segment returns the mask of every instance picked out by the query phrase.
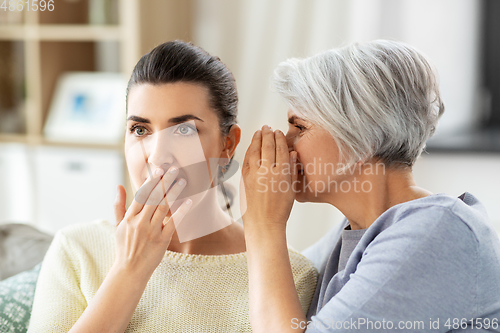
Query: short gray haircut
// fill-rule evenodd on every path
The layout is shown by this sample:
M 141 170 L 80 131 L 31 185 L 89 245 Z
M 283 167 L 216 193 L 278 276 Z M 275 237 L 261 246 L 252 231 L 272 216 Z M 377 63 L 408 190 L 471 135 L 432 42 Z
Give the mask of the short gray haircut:
M 429 60 L 420 52 L 413 47 L 400 42 L 383 40 L 361 43 L 353 43 L 341 48 L 330 50 L 305 59 L 290 59 L 280 64 L 274 72 L 273 87 L 282 96 L 293 111 L 307 120 L 328 130 L 339 147 L 341 161 L 348 167 L 362 161 L 375 157 L 388 166 L 412 166 L 425 147 L 426 140 L 434 134 L 438 120 L 444 112 L 444 106 L 440 96 L 437 76 Z

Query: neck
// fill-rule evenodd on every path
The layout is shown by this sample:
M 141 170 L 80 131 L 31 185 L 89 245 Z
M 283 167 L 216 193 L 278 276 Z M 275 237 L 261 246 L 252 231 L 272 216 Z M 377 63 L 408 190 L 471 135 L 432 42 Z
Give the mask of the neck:
M 245 244 L 243 234 L 243 228 L 241 224 L 232 220 L 228 214 L 221 208 L 217 200 L 217 188 L 215 187 L 202 193 L 192 196 L 193 202 L 199 201 L 188 213 L 176 228 L 169 246 L 168 250 L 175 252 L 190 254 L 219 255 L 238 253 L 245 252 Z
M 418 187 L 415 182 L 410 168 L 389 168 L 377 169 L 378 172 L 367 172 L 367 167 L 362 166 L 359 171 L 351 178 L 359 182 L 355 190 L 345 193 L 331 193 L 327 201 L 340 210 L 349 222 L 352 230 L 361 229 L 366 229 L 383 213 L 388 209 L 398 204 L 406 202 L 431 195 L 432 193 L 424 189 Z M 368 191 L 359 190 L 360 184 L 365 184 L 364 189 L 372 188 Z M 373 164 L 368 167 L 373 169 Z

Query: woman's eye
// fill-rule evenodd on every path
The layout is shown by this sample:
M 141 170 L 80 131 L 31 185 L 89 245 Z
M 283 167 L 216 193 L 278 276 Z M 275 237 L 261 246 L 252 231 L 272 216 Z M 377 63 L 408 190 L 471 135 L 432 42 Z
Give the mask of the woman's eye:
M 305 130 L 308 129 L 304 126 L 300 125 L 296 123 L 289 123 L 290 129 L 293 128 L 298 129 L 299 131 L 298 135 L 303 135 Z M 293 131 L 296 133 L 296 130 Z
M 145 135 L 147 133 L 147 129 L 142 126 L 139 126 L 135 125 L 137 126 L 133 126 L 130 128 L 130 132 L 134 134 L 139 137 L 141 137 Z
M 184 136 L 188 136 L 193 134 L 195 134 L 193 133 L 197 131 L 190 126 L 186 125 L 181 125 L 176 129 L 175 133 L 178 133 Z
M 296 124 L 293 126 L 295 127 L 302 133 L 306 128 L 303 126 Z

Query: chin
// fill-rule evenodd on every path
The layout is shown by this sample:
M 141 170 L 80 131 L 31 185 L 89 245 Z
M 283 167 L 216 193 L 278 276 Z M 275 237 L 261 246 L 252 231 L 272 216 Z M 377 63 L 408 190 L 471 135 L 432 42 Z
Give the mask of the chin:
M 295 197 L 295 201 L 302 203 L 310 202 L 311 203 L 317 203 L 326 202 L 323 199 L 323 192 L 317 193 L 316 192 L 316 196 L 314 191 L 310 192 L 308 191 L 306 192 L 302 190 L 300 192 L 296 192 Z
M 318 197 L 315 197 L 313 193 L 310 195 L 309 196 L 303 193 L 299 194 L 301 195 L 297 195 L 295 200 L 298 202 L 303 203 L 308 203 L 306 202 L 313 203 L 318 203 L 325 202 Z
M 295 201 L 302 203 L 308 202 L 308 201 L 304 199 L 297 196 L 295 199 Z
M 310 199 L 315 195 L 312 193 L 307 193 L 302 191 L 295 193 L 295 201 L 302 203 L 315 201 L 313 200 Z

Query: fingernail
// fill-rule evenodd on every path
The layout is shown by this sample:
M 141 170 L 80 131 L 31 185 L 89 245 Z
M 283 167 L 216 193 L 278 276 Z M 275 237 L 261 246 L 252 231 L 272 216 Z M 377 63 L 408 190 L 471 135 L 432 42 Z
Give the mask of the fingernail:
M 187 199 L 185 202 L 186 205 L 190 205 L 192 202 L 192 200 L 191 199 Z
M 179 170 L 177 168 L 173 167 L 172 167 L 169 172 L 170 174 L 174 174 Z
M 276 130 L 275 133 L 278 134 L 283 134 L 280 130 Z
M 163 169 L 159 168 L 157 168 L 154 173 L 156 175 L 154 176 L 159 176 L 163 175 L 164 172 Z
M 292 153 L 292 161 L 295 163 L 297 161 L 297 157 L 296 153 Z
M 179 185 L 181 186 L 185 185 L 186 181 L 184 179 L 180 179 L 178 182 Z

